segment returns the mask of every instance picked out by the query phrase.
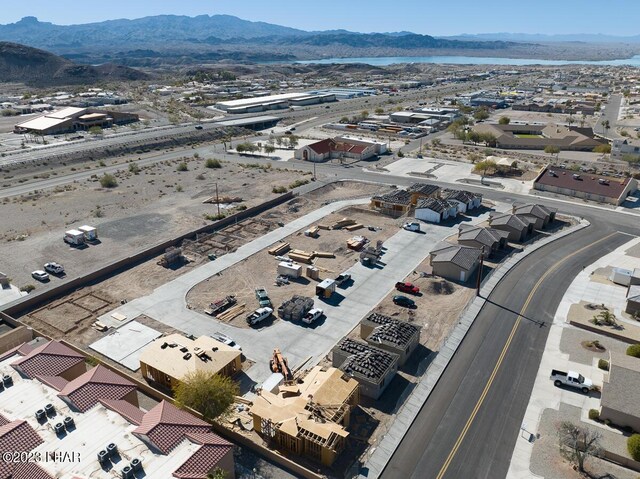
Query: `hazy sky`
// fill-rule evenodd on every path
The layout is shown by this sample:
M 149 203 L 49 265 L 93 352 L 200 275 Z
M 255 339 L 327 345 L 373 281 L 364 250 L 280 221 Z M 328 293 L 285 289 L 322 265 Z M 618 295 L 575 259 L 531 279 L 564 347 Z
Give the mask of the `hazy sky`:
M 203 14 L 228 14 L 255 21 L 262 21 L 309 30 L 344 29 L 367 32 L 376 31 L 380 32 L 405 30 L 434 35 L 493 32 L 540 33 L 600 33 L 622 35 L 640 35 L 640 0 L 539 0 L 524 2 L 513 0 L 491 0 L 487 1 L 469 0 L 322 0 L 315 2 L 296 0 L 115 0 L 88 2 L 73 0 L 33 0 L 22 2 L 2 0 L 0 23 L 12 23 L 25 16 L 37 16 L 40 20 L 61 24 L 85 23 L 120 18 L 137 18 L 150 15 L 177 14 L 192 16 Z

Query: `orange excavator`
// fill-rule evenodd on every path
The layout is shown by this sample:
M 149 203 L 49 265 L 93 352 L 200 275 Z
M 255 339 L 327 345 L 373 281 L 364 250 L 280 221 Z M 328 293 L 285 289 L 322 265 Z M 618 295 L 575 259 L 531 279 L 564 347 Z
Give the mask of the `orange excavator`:
M 270 361 L 270 366 L 271 370 L 275 373 L 281 373 L 284 377 L 285 382 L 289 382 L 293 380 L 293 375 L 291 371 L 288 366 L 287 360 L 283 356 L 280 350 L 277 348 L 274 349 L 272 358 Z

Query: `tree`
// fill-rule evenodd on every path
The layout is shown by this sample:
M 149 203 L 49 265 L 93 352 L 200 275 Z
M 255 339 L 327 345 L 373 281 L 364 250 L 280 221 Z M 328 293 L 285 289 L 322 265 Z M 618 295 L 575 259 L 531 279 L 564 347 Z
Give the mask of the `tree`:
M 348 117 L 344 116 L 339 120 L 339 123 L 349 123 L 349 121 Z
M 269 155 L 275 152 L 276 148 L 272 145 L 267 144 L 267 145 L 264 146 L 264 150 L 267 155 Z
M 601 124 L 603 128 L 604 136 L 607 136 L 608 131 L 610 128 L 610 121 L 608 120 L 603 120 L 601 123 Z
M 576 464 L 580 472 L 585 472 L 584 465 L 587 458 L 591 456 L 598 457 L 601 453 L 601 448 L 599 442 L 601 437 L 601 433 L 586 427 L 578 426 L 569 421 L 562 421 L 558 426 L 558 431 L 560 446 L 560 451 L 567 459 Z
M 219 160 L 214 158 L 210 158 L 205 161 L 205 167 L 211 169 L 217 169 L 222 167 L 222 166 Z
M 216 467 L 211 473 L 207 474 L 207 479 L 226 479 L 227 475 L 226 471 L 225 471 L 219 467 Z
M 640 434 L 633 434 L 628 438 L 627 443 L 627 447 L 628 451 L 632 458 L 636 461 L 640 461 Z
M 499 124 L 502 125 L 506 125 L 510 124 L 511 119 L 509 118 L 510 117 L 504 116 L 499 119 Z
M 112 188 L 116 187 L 118 183 L 116 179 L 113 175 L 109 174 L 104 174 L 99 180 L 102 187 L 107 188 Z
M 592 150 L 596 153 L 600 153 L 603 157 L 607 154 L 611 154 L 611 145 L 609 144 L 602 144 L 597 146 Z
M 569 128 L 571 127 L 572 123 L 574 123 L 573 113 L 570 113 L 568 117 L 567 121 Z
M 205 419 L 211 421 L 220 416 L 223 416 L 229 412 L 236 396 L 240 394 L 239 386 L 231 379 L 227 377 L 218 375 L 212 375 L 205 371 L 198 370 L 188 373 L 178 384 L 174 390 L 174 396 L 178 407 L 185 408 L 191 408 L 201 413 Z
M 640 358 L 640 344 L 633 344 L 628 347 L 626 351 L 626 354 L 633 357 Z
M 367 110 L 363 110 L 360 114 L 360 117 L 363 119 L 365 119 L 369 117 L 369 112 Z
M 99 126 L 91 126 L 88 131 L 91 135 L 96 136 L 101 136 L 103 133 L 103 129 Z
M 375 109 L 375 113 L 376 115 L 380 115 L 384 114 L 384 109 L 380 107 L 379 107 Z
M 561 150 L 560 149 L 560 148 L 554 145 L 547 145 L 544 150 L 544 152 L 550 154 L 552 157 L 554 154 L 557 155 L 556 158 L 558 157 Z
M 441 144 L 441 140 L 437 138 L 435 138 L 431 140 L 431 143 L 433 147 L 439 147 Z
M 583 128 L 586 121 L 586 115 L 584 112 L 581 116 L 580 120 L 580 124 L 581 128 Z
M 481 172 L 482 176 L 481 180 L 483 181 L 488 171 L 492 169 L 495 170 L 496 166 L 497 166 L 494 160 L 484 160 L 476 163 L 475 162 L 474 171 L 479 172 Z
M 290 135 L 288 139 L 289 143 L 289 146 L 293 149 L 295 149 L 298 145 L 299 141 L 297 137 L 294 135 Z
M 596 325 L 603 323 L 610 326 L 617 326 L 616 315 L 607 309 L 604 309 L 597 314 L 593 319 Z
M 489 114 L 487 110 L 486 109 L 481 107 L 476 110 L 473 114 L 474 119 L 477 121 L 482 121 L 488 118 L 489 118 Z

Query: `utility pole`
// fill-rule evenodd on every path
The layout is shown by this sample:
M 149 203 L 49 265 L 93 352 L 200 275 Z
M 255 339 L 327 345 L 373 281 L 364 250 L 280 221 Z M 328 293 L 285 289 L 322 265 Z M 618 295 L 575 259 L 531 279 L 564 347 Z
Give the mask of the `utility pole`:
M 484 250 L 481 255 L 480 262 L 477 279 L 476 292 L 476 296 L 480 296 L 480 291 L 483 268 L 484 252 Z
M 216 181 L 215 185 L 216 191 L 216 199 L 217 207 L 218 219 L 220 216 L 220 199 L 218 193 L 218 185 Z
M 313 161 L 313 180 L 316 181 L 316 161 Z

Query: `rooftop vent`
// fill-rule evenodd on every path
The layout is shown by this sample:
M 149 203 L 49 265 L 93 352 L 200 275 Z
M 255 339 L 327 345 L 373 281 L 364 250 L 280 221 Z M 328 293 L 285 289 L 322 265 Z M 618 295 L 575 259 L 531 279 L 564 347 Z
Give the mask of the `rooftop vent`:
M 13 380 L 11 376 L 9 375 L 4 375 L 2 379 L 2 382 L 5 387 L 8 387 L 13 385 Z
M 44 409 L 45 411 L 47 416 L 51 416 L 55 414 L 55 407 L 51 404 L 47 404 Z
M 36 411 L 35 416 L 38 422 L 47 420 L 46 419 L 46 414 L 44 409 L 40 409 Z
M 75 423 L 72 417 L 65 417 L 63 423 L 64 421 L 64 425 L 67 430 L 68 431 L 75 428 Z
M 136 458 L 135 458 L 131 461 L 130 465 L 133 470 L 133 471 L 138 472 L 142 470 L 142 463 L 140 459 Z

